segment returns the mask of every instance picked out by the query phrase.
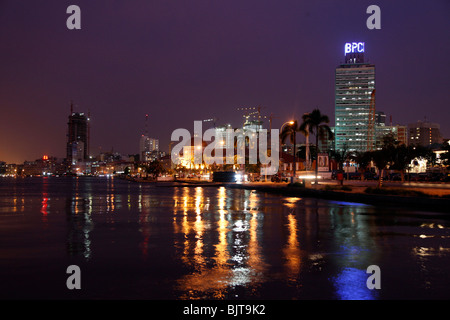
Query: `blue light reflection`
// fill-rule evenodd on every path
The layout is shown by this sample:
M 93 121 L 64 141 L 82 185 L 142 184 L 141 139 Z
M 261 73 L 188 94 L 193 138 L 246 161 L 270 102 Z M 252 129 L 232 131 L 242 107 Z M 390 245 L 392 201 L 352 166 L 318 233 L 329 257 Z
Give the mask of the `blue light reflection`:
M 350 202 L 342 201 L 337 201 L 329 200 L 330 203 L 332 203 L 344 206 L 362 206 L 369 207 L 372 206 L 367 204 L 361 203 Z
M 366 273 L 366 270 L 363 270 L 355 268 L 344 268 L 338 276 L 334 280 L 333 282 L 336 288 L 336 292 L 338 296 L 338 299 L 345 300 L 372 300 L 376 299 L 376 291 L 374 290 L 368 289 L 366 284 L 367 278 L 371 275 Z

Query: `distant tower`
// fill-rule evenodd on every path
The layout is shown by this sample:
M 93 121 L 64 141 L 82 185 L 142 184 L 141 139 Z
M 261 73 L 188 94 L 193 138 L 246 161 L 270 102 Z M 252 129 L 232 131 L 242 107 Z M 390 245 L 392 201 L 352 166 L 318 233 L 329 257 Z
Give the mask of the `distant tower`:
M 145 126 L 144 135 L 147 136 L 148 136 L 148 114 L 146 114 L 145 122 Z
M 90 110 L 88 111 L 87 124 L 87 149 L 86 147 L 87 151 L 87 156 L 89 159 L 90 155 Z
M 66 151 L 66 160 L 72 164 L 74 164 L 78 161 L 84 161 L 88 159 L 88 148 L 89 144 L 88 137 L 88 118 L 82 113 L 78 113 L 73 111 L 73 103 L 71 103 L 71 114 L 69 115 L 68 126 L 67 140 Z
M 143 161 L 149 161 L 151 160 L 153 156 L 153 152 L 158 151 L 159 149 L 159 141 L 158 139 L 150 138 L 148 135 L 148 114 L 146 114 L 144 132 L 141 136 L 140 138 L 139 145 L 139 152 L 140 160 Z

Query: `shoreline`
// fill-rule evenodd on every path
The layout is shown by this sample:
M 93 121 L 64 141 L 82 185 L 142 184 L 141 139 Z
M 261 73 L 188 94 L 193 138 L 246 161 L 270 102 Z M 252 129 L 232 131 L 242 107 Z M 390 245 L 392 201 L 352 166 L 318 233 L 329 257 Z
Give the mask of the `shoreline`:
M 450 196 L 443 197 L 425 193 L 421 196 L 412 196 L 364 193 L 364 190 L 368 187 L 358 187 L 356 191 L 314 189 L 314 188 L 291 186 L 287 184 L 260 185 L 257 183 L 249 183 L 245 184 L 239 183 L 220 182 L 176 180 L 166 185 L 166 187 L 172 186 L 191 187 L 224 187 L 232 189 L 239 189 L 254 190 L 260 192 L 264 192 L 286 196 L 291 196 L 317 198 L 327 200 L 350 202 L 379 206 L 405 207 L 411 209 L 416 209 L 422 211 L 426 211 L 444 213 L 450 213 Z M 384 187 L 384 189 L 404 189 L 417 190 L 421 188 L 404 188 L 400 187 Z M 164 187 L 160 185 L 157 187 Z
M 307 197 L 328 200 L 361 203 L 370 205 L 381 206 L 402 207 L 421 211 L 438 212 L 443 214 L 450 213 L 450 196 L 446 197 L 438 196 L 424 192 L 422 196 L 411 196 L 365 193 L 364 190 L 368 187 L 357 187 L 349 185 L 352 189 L 351 191 L 341 190 L 332 190 L 316 189 L 313 187 L 303 187 L 291 186 L 287 184 L 275 184 L 241 183 L 219 182 L 188 180 L 163 181 L 155 181 L 157 187 L 224 187 L 232 189 L 239 189 L 254 190 L 260 192 L 264 192 L 286 196 Z M 421 188 L 406 188 L 400 186 L 396 187 L 384 187 L 384 190 L 393 189 L 401 189 L 418 190 Z
M 147 184 L 151 184 L 157 187 L 223 187 L 233 189 L 239 189 L 254 190 L 260 192 L 264 192 L 286 196 L 305 197 L 328 200 L 359 203 L 377 206 L 387 206 L 412 209 L 437 213 L 440 213 L 450 218 L 450 188 L 446 188 L 445 193 L 443 188 L 436 187 L 436 188 L 416 186 L 385 186 L 380 190 L 406 190 L 411 191 L 409 195 L 394 195 L 386 194 L 366 193 L 364 190 L 370 186 L 364 185 L 354 185 L 348 184 L 343 186 L 350 187 L 348 190 L 343 190 L 338 186 L 330 184 L 322 184 L 317 190 L 313 187 L 294 186 L 284 183 L 258 183 L 213 182 L 202 180 L 181 179 L 164 181 L 132 179 L 121 177 L 115 177 L 124 181 Z M 420 192 L 414 195 L 414 191 Z
M 228 188 L 255 190 L 260 192 L 264 192 L 280 194 L 286 196 L 292 196 L 318 198 L 328 200 L 351 202 L 360 203 L 371 205 L 380 206 L 405 207 L 422 211 L 438 212 L 443 213 L 450 213 L 450 197 L 446 198 L 429 196 L 407 196 L 397 195 L 371 194 L 362 192 L 340 191 L 328 190 L 300 187 L 296 187 L 287 185 L 278 187 L 237 184 L 227 184 Z

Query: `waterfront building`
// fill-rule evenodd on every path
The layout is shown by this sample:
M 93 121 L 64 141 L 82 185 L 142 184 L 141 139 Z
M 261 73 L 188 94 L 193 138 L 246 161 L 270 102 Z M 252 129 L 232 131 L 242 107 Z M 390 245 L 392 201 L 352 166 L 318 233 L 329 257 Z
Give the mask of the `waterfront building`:
M 319 141 L 318 139 L 319 145 L 319 150 L 322 152 L 326 152 L 333 151 L 335 147 L 335 127 L 330 127 L 331 132 L 333 133 L 333 137 L 330 139 L 328 132 L 325 129 L 322 136 L 319 136 Z
M 439 144 L 443 142 L 443 140 L 440 131 L 440 126 L 439 124 L 426 121 L 420 121 L 420 120 L 415 123 L 408 124 L 408 129 L 409 137 L 408 139 L 409 145 L 417 145 L 427 147 L 433 144 Z
M 73 165 L 80 161 L 84 161 L 88 160 L 89 152 L 89 117 L 83 113 L 73 112 L 73 104 L 71 104 L 71 114 L 69 115 L 68 126 L 67 138 L 66 153 L 66 161 Z
M 22 171 L 23 165 L 13 164 L 7 164 L 6 166 L 5 175 L 10 176 L 14 176 L 21 175 Z
M 397 139 L 400 145 L 404 144 L 405 145 L 407 146 L 408 144 L 408 133 L 407 126 L 397 125 Z
M 365 44 L 362 42 L 357 43 L 347 43 L 345 46 L 345 61 L 336 68 L 335 73 L 335 148 L 338 152 L 346 148 L 348 151 L 359 151 L 363 152 L 374 149 L 375 145 L 375 65 L 367 63 L 364 59 Z
M 0 175 L 6 175 L 7 170 L 7 166 L 6 162 L 2 161 L 0 161 Z
M 151 138 L 143 134 L 140 139 L 139 146 L 140 151 L 139 152 L 140 157 L 141 161 L 151 161 L 153 157 L 159 150 L 159 140 L 154 138 Z
M 293 176 L 294 170 L 293 171 L 294 165 L 294 157 L 291 152 L 286 152 L 282 151 L 280 157 L 280 166 L 279 171 L 280 175 L 285 177 L 289 177 Z M 302 159 L 298 157 L 295 158 L 295 163 L 296 173 L 298 173 L 305 170 L 307 165 L 305 161 L 305 159 Z
M 375 132 L 376 138 L 376 143 L 375 145 L 376 149 L 381 149 L 383 142 L 383 138 L 387 135 L 392 135 L 394 139 L 398 142 L 399 145 L 407 145 L 406 126 L 397 125 L 391 126 L 381 125 L 377 125 L 376 128 Z
M 232 148 L 234 148 L 234 144 L 233 137 L 234 130 L 231 125 L 232 124 L 225 124 L 227 125 L 223 125 L 215 127 L 215 135 L 219 142 L 223 147 L 223 149 Z
M 240 140 L 240 136 L 244 136 L 249 138 L 245 140 L 245 144 L 246 148 L 255 148 L 258 146 L 248 144 L 257 140 L 258 134 L 263 128 L 263 121 L 259 120 L 249 120 L 247 119 L 239 130 L 240 133 L 236 130 L 229 124 L 218 126 L 215 127 L 215 138 L 217 138 L 224 151 L 222 152 L 225 156 L 226 149 L 230 149 L 234 150 L 240 147 L 236 145 Z M 267 145 L 270 146 L 270 140 Z M 255 138 L 257 139 L 250 139 Z
M 150 161 L 154 160 L 156 154 L 158 154 L 159 148 L 159 140 L 154 138 L 149 137 L 148 132 L 148 119 L 149 115 L 147 113 L 145 116 L 145 126 L 144 133 L 141 135 L 139 143 L 139 153 L 140 161 Z
M 376 111 L 375 114 L 375 124 L 378 125 L 386 125 L 386 116 L 384 112 L 380 111 Z
M 62 161 L 61 162 L 55 157 L 44 155 L 42 158 L 31 161 L 26 161 L 24 162 L 20 172 L 15 171 L 15 174 L 26 176 L 42 176 L 61 175 L 65 173 L 66 169 Z
M 263 121 L 259 120 L 248 120 L 244 123 L 243 128 L 244 132 L 250 131 L 254 132 L 258 132 L 262 130 L 263 128 Z

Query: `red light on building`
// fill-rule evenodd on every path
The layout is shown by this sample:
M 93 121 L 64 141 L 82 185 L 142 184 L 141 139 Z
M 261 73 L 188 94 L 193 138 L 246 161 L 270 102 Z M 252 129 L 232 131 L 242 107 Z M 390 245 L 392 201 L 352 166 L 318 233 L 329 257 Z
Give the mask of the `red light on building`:
M 42 159 L 44 160 L 48 160 L 48 156 L 46 155 L 44 155 Z

